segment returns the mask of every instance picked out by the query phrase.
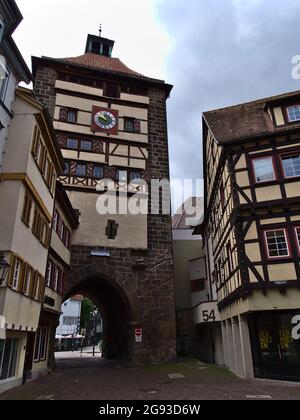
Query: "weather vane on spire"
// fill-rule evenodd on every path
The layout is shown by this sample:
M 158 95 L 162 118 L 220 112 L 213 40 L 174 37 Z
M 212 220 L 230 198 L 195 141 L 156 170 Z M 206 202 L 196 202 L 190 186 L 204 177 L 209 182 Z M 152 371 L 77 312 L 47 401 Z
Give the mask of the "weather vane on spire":
M 99 33 L 99 37 L 103 36 L 102 35 L 102 24 L 100 24 Z

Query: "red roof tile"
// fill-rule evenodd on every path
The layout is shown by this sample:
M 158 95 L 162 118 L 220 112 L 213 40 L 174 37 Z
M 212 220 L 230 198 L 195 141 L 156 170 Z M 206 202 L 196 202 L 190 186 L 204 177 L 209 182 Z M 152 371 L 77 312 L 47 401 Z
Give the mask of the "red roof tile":
M 92 68 L 98 69 L 106 71 L 110 71 L 119 73 L 123 73 L 129 75 L 133 75 L 137 76 L 144 77 L 143 75 L 130 69 L 123 63 L 117 58 L 108 57 L 90 53 L 85 54 L 77 57 L 64 58 L 63 61 L 86 66 Z

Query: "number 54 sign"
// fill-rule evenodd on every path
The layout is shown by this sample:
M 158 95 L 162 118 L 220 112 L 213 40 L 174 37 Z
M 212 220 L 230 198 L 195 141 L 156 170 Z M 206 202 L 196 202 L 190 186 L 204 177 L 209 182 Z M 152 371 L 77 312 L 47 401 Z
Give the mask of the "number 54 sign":
M 204 324 L 218 322 L 222 319 L 220 319 L 220 314 L 218 309 L 217 302 L 208 302 L 200 304 L 198 307 L 197 306 L 194 310 L 194 322 L 197 324 Z

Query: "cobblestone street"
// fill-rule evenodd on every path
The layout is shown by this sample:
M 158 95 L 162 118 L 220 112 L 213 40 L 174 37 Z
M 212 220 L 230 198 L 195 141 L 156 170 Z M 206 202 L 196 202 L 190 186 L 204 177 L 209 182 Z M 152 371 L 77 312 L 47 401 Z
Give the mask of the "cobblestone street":
M 106 361 L 100 358 L 82 357 L 78 354 L 74 354 L 72 358 L 66 359 L 60 358 L 57 364 L 57 371 L 53 374 L 34 382 L 10 391 L 0 396 L 0 400 L 141 400 L 242 400 L 300 400 L 300 384 L 281 383 L 255 380 L 240 380 L 227 371 L 213 366 L 207 366 L 194 361 L 184 361 L 177 364 L 157 366 L 135 369 L 130 369 L 113 362 Z

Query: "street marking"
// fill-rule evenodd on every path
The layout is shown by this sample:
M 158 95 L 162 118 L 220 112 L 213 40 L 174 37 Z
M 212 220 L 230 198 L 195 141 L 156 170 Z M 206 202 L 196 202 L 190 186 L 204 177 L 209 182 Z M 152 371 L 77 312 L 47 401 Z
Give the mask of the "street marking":
M 249 399 L 267 400 L 272 400 L 273 398 L 269 395 L 255 395 L 257 396 L 246 395 L 246 398 Z
M 180 374 L 170 374 L 167 376 L 171 379 L 180 379 L 184 378 L 184 375 Z
M 45 396 L 41 396 L 37 398 L 35 399 L 37 400 L 52 400 L 54 399 L 54 395 L 43 395 Z

